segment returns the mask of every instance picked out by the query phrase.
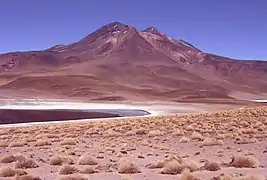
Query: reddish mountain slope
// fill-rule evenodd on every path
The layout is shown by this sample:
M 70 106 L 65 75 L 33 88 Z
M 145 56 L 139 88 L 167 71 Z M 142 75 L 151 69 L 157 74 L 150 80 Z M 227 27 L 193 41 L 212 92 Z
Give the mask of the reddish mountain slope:
M 16 94 L 19 90 L 25 94 L 28 92 L 39 92 L 36 94 L 55 95 L 59 95 L 65 97 L 85 97 L 89 99 L 114 100 L 134 99 L 139 100 L 167 100 L 176 101 L 189 99 L 206 98 L 228 98 L 234 92 L 257 93 L 266 93 L 267 89 L 267 62 L 261 61 L 247 61 L 235 60 L 210 54 L 203 52 L 186 41 L 180 40 L 175 40 L 163 34 L 153 27 L 148 28 L 143 31 L 138 31 L 133 27 L 122 24 L 118 22 L 114 22 L 99 29 L 79 41 L 69 45 L 57 45 L 49 49 L 43 51 L 10 53 L 0 55 L 0 91 L 10 92 Z

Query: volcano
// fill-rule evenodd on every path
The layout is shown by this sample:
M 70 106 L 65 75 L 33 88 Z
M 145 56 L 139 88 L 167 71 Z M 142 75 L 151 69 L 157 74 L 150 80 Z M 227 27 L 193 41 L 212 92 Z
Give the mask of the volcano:
M 174 39 L 161 32 L 153 26 L 139 32 L 135 27 L 116 22 L 104 26 L 80 40 L 69 45 L 56 45 L 46 50 L 26 52 L 12 52 L 0 55 L 0 91 L 2 97 L 20 97 L 81 98 L 89 100 L 105 100 L 112 101 L 135 100 L 157 100 L 186 102 L 191 101 L 198 101 L 246 99 L 267 95 L 267 61 L 237 60 L 204 52 L 187 41 Z

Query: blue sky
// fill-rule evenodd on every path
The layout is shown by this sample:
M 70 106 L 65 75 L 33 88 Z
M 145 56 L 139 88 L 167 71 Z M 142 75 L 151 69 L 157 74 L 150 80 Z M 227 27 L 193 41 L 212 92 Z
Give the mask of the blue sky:
M 267 60 L 267 0 L 74 0 L 0 0 L 0 53 L 15 51 L 40 50 L 45 49 L 57 44 L 68 44 L 77 41 L 97 29 L 104 25 L 114 21 L 118 21 L 136 27 L 140 30 L 150 26 L 154 26 L 164 33 L 176 39 L 183 39 L 196 46 L 204 51 L 239 59 L 260 59 Z

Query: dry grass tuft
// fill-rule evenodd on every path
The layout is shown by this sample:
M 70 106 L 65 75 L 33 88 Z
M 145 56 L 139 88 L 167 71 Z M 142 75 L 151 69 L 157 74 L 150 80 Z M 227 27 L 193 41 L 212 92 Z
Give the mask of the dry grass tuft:
M 29 175 L 24 175 L 20 176 L 16 176 L 15 179 L 16 180 L 41 180 L 41 178 L 35 176 Z
M 12 147 L 22 147 L 29 144 L 27 143 L 29 142 L 27 142 L 23 140 L 15 140 L 17 141 L 12 141 L 9 146 Z
M 60 175 L 59 180 L 90 180 L 88 178 L 78 175 L 63 175 L 65 176 L 61 176 Z
M 21 169 L 36 168 L 40 166 L 36 163 L 36 162 L 31 159 L 20 159 L 22 160 L 18 160 L 15 164 L 15 168 L 17 169 Z
M 245 175 L 245 176 L 240 178 L 239 180 L 266 180 L 264 176 L 260 175 Z
M 128 175 L 124 175 L 122 176 L 121 176 L 120 180 L 133 180 L 131 179 L 133 178 Z
M 96 159 L 88 155 L 84 155 L 80 157 L 78 161 L 78 164 L 81 165 L 97 165 L 98 163 Z
M 51 165 L 55 165 L 70 164 L 74 164 L 73 159 L 69 157 L 57 156 L 55 156 L 51 158 L 49 164 Z
M 194 161 L 190 159 L 185 159 L 187 160 L 183 160 L 181 164 L 183 171 L 184 169 L 188 169 L 192 172 L 199 170 L 198 169 L 198 164 Z
M 170 175 L 180 174 L 182 172 L 183 168 L 180 163 L 175 160 L 171 160 L 173 161 L 170 161 L 165 164 L 164 165 L 163 169 L 161 173 L 164 174 L 172 174 Z
M 4 141 L 0 141 L 0 147 L 5 148 L 3 147 L 8 147 L 8 142 Z
M 36 146 L 48 146 L 52 145 L 52 143 L 46 140 L 38 140 L 35 145 Z
M 148 137 L 162 136 L 164 134 L 159 130 L 153 130 L 148 132 Z
M 219 134 L 215 137 L 219 140 L 222 140 L 226 138 L 226 135 L 224 134 Z
M 172 136 L 183 136 L 184 135 L 183 131 L 177 130 L 176 130 L 172 132 Z
M 16 161 L 16 157 L 12 155 L 3 155 L 2 157 L 1 155 L 0 162 L 1 163 L 11 163 L 15 161 Z
M 103 133 L 105 133 L 104 136 L 105 137 L 116 137 L 121 136 L 121 133 L 115 131 L 111 129 L 110 129 L 105 132 Z
M 205 163 L 204 168 L 205 170 L 212 171 L 217 171 L 221 169 L 219 164 L 216 162 L 211 162 L 209 161 Z
M 265 180 L 264 176 L 260 175 L 251 175 L 249 174 L 245 175 L 239 174 L 241 175 L 235 174 L 237 175 L 231 174 L 221 174 L 220 176 L 214 177 L 210 180 Z
M 64 141 L 61 141 L 60 145 L 76 145 L 77 142 L 76 139 L 72 138 L 66 138 L 64 139 L 62 140 Z
M 145 166 L 150 169 L 162 168 L 169 162 L 173 161 L 177 161 L 179 164 L 182 163 L 182 159 L 179 157 L 172 155 L 168 157 L 162 161 L 158 161 L 155 163 L 150 163 L 147 165 Z
M 180 180 L 199 180 L 199 178 L 197 178 L 194 176 L 192 174 L 189 169 L 184 169 L 181 174 L 181 176 Z
M 27 175 L 29 174 L 25 171 L 20 169 L 16 169 L 15 172 L 16 170 L 16 175 L 20 176 Z
M 199 133 L 194 131 L 191 136 L 191 139 L 194 140 L 203 140 L 204 139 L 202 135 Z
M 222 145 L 223 143 L 223 141 L 221 140 L 217 140 L 213 138 L 207 137 L 202 141 L 202 146 L 209 146 Z
M 65 174 L 63 175 L 73 174 L 79 171 L 78 170 L 75 166 L 74 166 L 65 164 L 63 165 L 59 168 L 59 174 Z
M 96 172 L 94 168 L 90 166 L 86 166 L 85 168 L 80 171 L 81 173 L 86 174 L 92 174 L 97 172 L 97 170 Z
M 260 164 L 259 160 L 255 157 L 251 155 L 246 156 L 244 155 L 233 156 L 231 163 L 230 161 L 230 166 L 232 166 L 240 168 L 256 168 L 260 166 Z
M 127 174 L 140 173 L 140 171 L 136 165 L 134 163 L 127 159 L 120 159 L 118 163 L 118 172 L 123 174 Z
M 12 177 L 16 175 L 16 171 L 13 169 L 9 167 L 1 167 L 0 170 L 0 177 Z
M 179 143 L 186 143 L 190 142 L 190 139 L 186 137 L 182 137 L 179 141 Z

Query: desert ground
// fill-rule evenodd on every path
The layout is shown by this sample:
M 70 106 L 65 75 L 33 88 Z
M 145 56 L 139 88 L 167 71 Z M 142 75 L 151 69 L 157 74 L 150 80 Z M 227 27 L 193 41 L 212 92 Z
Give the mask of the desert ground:
M 206 112 L 192 111 L 188 114 L 170 114 L 162 116 L 140 117 L 99 121 L 75 122 L 26 126 L 0 127 L 0 179 L 6 179 L 29 180 L 33 179 L 52 180 L 56 179 L 63 180 L 97 180 L 101 179 L 108 180 L 180 180 L 206 179 L 221 180 L 262 180 L 267 178 L 267 127 L 267 106 L 255 107 L 231 107 L 232 110 L 222 109 L 217 112 L 206 110 Z

